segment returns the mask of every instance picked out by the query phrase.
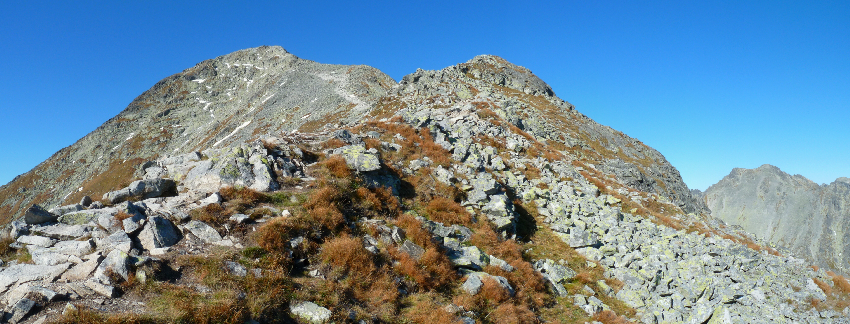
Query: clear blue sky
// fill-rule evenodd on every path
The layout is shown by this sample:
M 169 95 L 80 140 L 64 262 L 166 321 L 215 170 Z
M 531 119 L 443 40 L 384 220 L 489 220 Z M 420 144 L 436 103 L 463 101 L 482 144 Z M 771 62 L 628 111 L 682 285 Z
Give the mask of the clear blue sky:
M 479 54 L 494 54 L 528 68 L 552 86 L 556 94 L 596 121 L 621 131 L 659 150 L 680 172 L 690 188 L 705 189 L 737 167 L 754 168 L 766 162 L 821 183 L 850 175 L 850 6 L 847 1 L 588 1 L 543 3 L 440 1 L 331 2 L 317 1 L 124 1 L 42 2 L 7 0 L 0 3 L 0 184 L 26 172 L 58 150 L 71 144 L 125 108 L 133 99 L 161 79 L 202 61 L 241 49 L 265 45 L 280 45 L 299 57 L 324 63 L 373 65 L 397 80 L 418 68 L 438 69 L 465 61 Z

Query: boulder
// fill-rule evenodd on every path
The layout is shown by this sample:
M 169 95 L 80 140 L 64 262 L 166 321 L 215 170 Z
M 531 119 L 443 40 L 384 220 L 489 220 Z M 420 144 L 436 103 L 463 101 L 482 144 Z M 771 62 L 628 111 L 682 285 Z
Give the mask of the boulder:
M 537 271 L 550 277 L 554 282 L 559 283 L 564 283 L 571 279 L 576 277 L 577 273 L 571 269 L 565 266 L 556 263 L 550 259 L 536 261 L 533 265 Z
M 51 239 L 47 237 L 30 235 L 24 235 L 26 236 L 21 236 L 17 238 L 16 242 L 23 244 L 32 245 L 40 247 L 45 247 L 43 248 L 49 247 L 56 243 L 56 240 Z
M 149 250 L 157 248 L 168 247 L 177 243 L 180 238 L 179 234 L 175 229 L 172 223 L 168 220 L 162 217 L 154 216 L 149 218 L 147 223 L 142 231 L 138 235 L 139 241 L 144 249 Z
M 483 286 L 485 280 L 493 280 L 497 283 L 504 289 L 512 296 L 514 295 L 514 290 L 506 278 L 499 276 L 494 276 L 484 272 L 473 272 L 468 275 L 467 279 L 462 286 L 462 289 L 471 295 L 476 295 L 480 290 Z
M 84 280 L 90 276 L 98 267 L 102 258 L 103 257 L 98 256 L 82 263 L 76 265 L 64 273 L 60 278 L 70 281 L 75 281 Z
M 85 281 L 85 286 L 95 292 L 104 296 L 108 298 L 113 298 L 117 296 L 118 292 L 116 288 L 108 284 L 103 283 L 93 278 Z
M 329 321 L 331 316 L 331 310 L 308 301 L 302 301 L 300 302 L 292 302 L 290 305 L 290 312 L 297 317 L 311 323 L 325 323 Z
M 110 192 L 103 195 L 103 200 L 113 204 L 116 204 L 127 200 L 131 198 L 140 199 L 140 200 L 149 198 L 158 197 L 176 192 L 176 184 L 173 180 L 165 178 L 156 178 L 154 179 L 138 180 L 133 182 L 126 188 Z
M 455 266 L 470 269 L 479 270 L 488 265 L 489 261 L 489 255 L 485 253 L 475 246 L 471 246 L 467 247 L 463 247 L 459 250 L 451 251 L 448 255 L 451 261 Z
M 109 283 L 108 272 L 110 271 L 121 276 L 125 280 L 129 280 L 130 268 L 131 264 L 129 255 L 122 251 L 118 250 L 114 250 L 109 253 L 95 270 L 94 278 L 97 278 L 100 282 Z
M 34 307 L 36 305 L 35 301 L 26 298 L 22 298 L 16 303 L 11 307 L 10 314 L 8 318 L 8 323 L 18 323 L 22 322 L 23 318 L 27 316 Z
M 128 253 L 132 248 L 132 241 L 128 234 L 123 231 L 118 231 L 101 240 L 98 243 L 99 249 L 104 251 L 104 253 L 114 250 L 119 250 Z
M 93 202 L 90 196 L 84 196 L 79 203 L 79 205 L 81 205 L 84 207 L 89 207 Z
M 211 226 L 201 221 L 192 220 L 183 227 L 190 232 L 206 243 L 214 243 L 222 240 L 222 236 Z
M 334 150 L 333 153 L 342 155 L 349 167 L 359 172 L 375 171 L 381 169 L 381 162 L 377 155 L 368 152 L 364 145 L 350 145 Z
M 88 225 L 68 225 L 59 223 L 48 226 L 41 226 L 33 227 L 32 230 L 39 233 L 44 236 L 60 240 L 74 240 L 91 234 L 93 230 L 93 227 Z
M 39 224 L 47 222 L 54 222 L 57 220 L 58 216 L 49 212 L 45 210 L 40 206 L 34 204 L 25 211 L 24 215 L 24 219 L 27 224 Z

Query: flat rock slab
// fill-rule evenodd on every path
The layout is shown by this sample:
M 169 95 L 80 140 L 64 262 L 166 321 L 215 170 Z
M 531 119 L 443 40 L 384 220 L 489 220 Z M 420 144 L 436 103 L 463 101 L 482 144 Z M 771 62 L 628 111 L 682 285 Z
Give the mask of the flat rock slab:
M 42 236 L 26 235 L 18 237 L 17 242 L 19 243 L 41 247 L 49 247 L 53 245 L 56 241 L 50 238 Z
M 18 264 L 10 266 L 0 271 L 0 293 L 5 292 L 11 285 L 40 280 L 41 281 L 52 281 L 66 271 L 71 264 L 69 262 L 52 266 L 28 264 Z
M 222 239 L 221 235 L 211 226 L 203 222 L 195 220 L 193 220 L 185 225 L 185 229 L 189 231 L 196 236 L 202 240 L 207 243 L 213 243 L 221 241 Z
M 34 226 L 31 231 L 41 233 L 41 235 L 60 240 L 70 240 L 79 238 L 88 235 L 90 235 L 94 227 L 86 225 L 69 225 L 60 223 L 48 226 Z

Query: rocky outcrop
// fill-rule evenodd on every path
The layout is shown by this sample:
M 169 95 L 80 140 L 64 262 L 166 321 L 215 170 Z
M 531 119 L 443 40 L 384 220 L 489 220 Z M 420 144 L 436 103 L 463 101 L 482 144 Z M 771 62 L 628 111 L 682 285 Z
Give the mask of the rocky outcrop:
M 766 240 L 786 247 L 813 263 L 839 270 L 846 274 L 850 273 L 850 234 L 847 230 L 850 226 L 850 181 L 841 177 L 831 184 L 819 185 L 800 175 L 790 175 L 771 165 L 763 165 L 755 169 L 735 169 L 720 181 L 706 190 L 705 199 L 714 216 L 729 224 L 738 226 Z

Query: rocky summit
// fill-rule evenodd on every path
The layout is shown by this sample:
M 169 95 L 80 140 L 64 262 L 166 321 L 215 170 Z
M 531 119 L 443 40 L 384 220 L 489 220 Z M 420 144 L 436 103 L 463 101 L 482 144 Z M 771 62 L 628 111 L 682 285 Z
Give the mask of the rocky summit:
M 850 226 L 850 178 L 840 178 L 829 184 L 819 185 L 800 175 L 790 175 L 771 165 L 763 165 L 755 169 L 735 169 L 718 183 L 708 188 L 705 194 L 705 199 L 714 216 L 732 225 L 736 225 L 763 239 L 786 247 L 815 264 L 835 269 L 846 275 L 850 272 L 850 246 L 847 230 Z
M 158 82 L 112 120 L 0 189 L 0 215 L 5 225 L 0 246 L 0 299 L 3 321 L 14 323 L 210 323 L 560 323 L 845 323 L 850 312 L 850 281 L 824 267 L 813 266 L 790 251 L 713 217 L 699 192 L 691 192 L 661 153 L 582 114 L 527 69 L 487 54 L 438 71 L 418 70 L 397 82 L 372 67 L 321 64 L 297 58 L 279 47 L 259 47 L 217 57 Z

